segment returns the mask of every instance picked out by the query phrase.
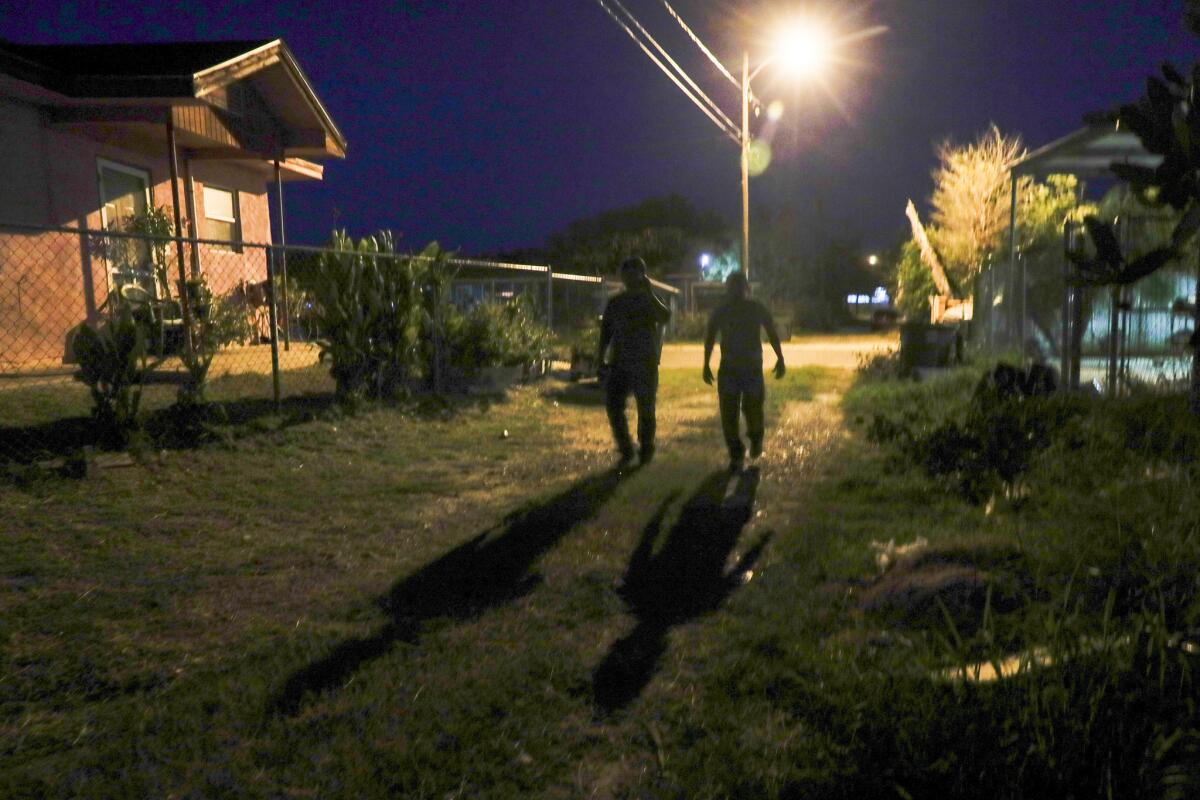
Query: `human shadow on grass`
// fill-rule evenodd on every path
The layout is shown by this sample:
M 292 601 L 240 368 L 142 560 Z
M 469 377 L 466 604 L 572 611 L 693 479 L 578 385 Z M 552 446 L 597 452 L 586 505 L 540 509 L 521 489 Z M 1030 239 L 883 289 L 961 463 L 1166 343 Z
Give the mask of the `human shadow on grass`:
M 420 638 L 422 622 L 443 617 L 461 621 L 473 619 L 488 610 L 513 601 L 531 592 L 541 581 L 541 576 L 531 570 L 537 560 L 574 528 L 594 516 L 632 471 L 611 470 L 587 477 L 547 501 L 509 514 L 500 524 L 484 531 L 394 585 L 378 602 L 390 619 L 372 635 L 351 639 L 336 645 L 328 655 L 306 666 L 289 677 L 269 708 L 279 714 L 296 713 L 306 696 L 342 686 L 363 665 L 388 653 L 396 643 L 414 643 Z
M 569 405 L 592 407 L 597 407 L 605 405 L 605 394 L 603 386 L 595 380 L 589 380 L 569 384 L 560 388 L 556 388 L 545 391 L 542 395 L 547 399 Z
M 670 629 L 717 609 L 723 600 L 741 585 L 771 537 L 764 535 L 727 570 L 725 565 L 751 515 L 759 478 L 757 468 L 742 472 L 727 500 L 726 493 L 731 477 L 726 470 L 709 476 L 685 504 L 660 549 L 653 552 L 667 511 L 675 496 L 663 502 L 644 531 L 628 565 L 620 593 L 638 623 L 632 632 L 615 643 L 593 673 L 593 696 L 598 715 L 605 716 L 629 705 L 649 682 L 664 651 Z

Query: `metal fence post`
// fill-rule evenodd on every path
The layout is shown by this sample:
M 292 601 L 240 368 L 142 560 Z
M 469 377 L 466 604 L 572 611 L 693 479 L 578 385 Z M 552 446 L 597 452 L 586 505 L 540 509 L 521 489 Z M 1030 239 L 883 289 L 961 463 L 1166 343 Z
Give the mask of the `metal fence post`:
M 554 327 L 554 299 L 553 270 L 552 266 L 547 266 L 547 328 L 552 331 Z
M 275 274 L 274 265 L 275 249 L 272 245 L 265 250 L 267 257 L 267 270 L 268 308 L 272 372 L 273 397 L 275 405 L 278 411 L 281 403 L 281 382 L 279 358 L 277 314 L 275 291 Z

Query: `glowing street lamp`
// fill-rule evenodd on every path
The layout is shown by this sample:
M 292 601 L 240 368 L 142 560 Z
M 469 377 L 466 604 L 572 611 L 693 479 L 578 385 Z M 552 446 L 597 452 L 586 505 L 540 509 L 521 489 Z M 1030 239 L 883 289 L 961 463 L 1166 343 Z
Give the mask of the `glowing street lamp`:
M 742 271 L 748 280 L 750 275 L 749 242 L 749 181 L 751 150 L 751 140 L 749 128 L 749 113 L 752 81 L 768 65 L 779 62 L 788 74 L 798 79 L 810 80 L 820 77 L 830 64 L 838 41 L 827 24 L 814 18 L 803 17 L 782 28 L 776 40 L 773 52 L 752 70 L 749 51 L 744 52 L 742 79 L 742 106 L 741 159 L 743 226 L 742 257 Z M 768 116 L 773 122 L 782 117 L 783 105 L 776 101 L 768 109 Z
M 779 28 L 769 55 L 752 69 L 749 51 L 744 52 L 742 79 L 742 102 L 741 155 L 743 221 L 742 254 L 742 270 L 749 279 L 749 178 L 752 154 L 749 120 L 752 81 L 769 65 L 778 64 L 792 79 L 808 81 L 823 81 L 831 66 L 836 63 L 847 63 L 840 55 L 845 46 L 880 35 L 888 30 L 881 25 L 849 32 L 838 30 L 833 20 L 811 15 L 796 18 Z M 767 108 L 768 117 L 773 123 L 783 116 L 783 104 L 776 101 Z M 755 156 L 762 158 L 764 153 L 754 152 Z
M 876 254 L 871 254 L 868 258 L 868 264 L 873 267 L 879 265 L 879 258 Z

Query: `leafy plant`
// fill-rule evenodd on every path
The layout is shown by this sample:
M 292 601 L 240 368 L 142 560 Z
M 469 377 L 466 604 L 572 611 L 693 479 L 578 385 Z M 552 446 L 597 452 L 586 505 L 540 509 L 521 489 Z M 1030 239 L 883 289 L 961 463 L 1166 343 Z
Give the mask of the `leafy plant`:
M 421 369 L 421 335 L 431 308 L 436 308 L 439 301 L 428 307 L 424 295 L 429 276 L 444 268 L 447 257 L 435 242 L 415 258 L 396 254 L 392 237 L 387 231 L 354 243 L 344 232 L 335 232 L 330 248 L 337 252 L 324 255 L 296 279 L 309 295 L 322 361 L 329 360 L 339 399 L 350 402 L 360 397 L 387 398 L 407 390 Z
M 179 402 L 184 405 L 200 405 L 204 403 L 208 372 L 219 350 L 237 341 L 243 341 L 250 337 L 252 327 L 243 305 L 215 298 L 205 278 L 201 276 L 185 283 L 190 313 L 188 319 L 190 348 L 185 347 L 180 356 L 188 375 L 188 380 L 180 389 Z
M 1054 386 L 1052 375 L 1043 367 L 1034 366 L 1027 371 L 1001 363 L 979 381 L 963 419 L 946 419 L 935 425 L 913 417 L 898 420 L 880 415 L 875 416 L 868 431 L 869 437 L 875 442 L 895 444 L 912 460 L 932 475 L 957 477 L 961 493 L 972 502 L 982 502 L 1000 492 L 1011 491 L 1026 471 L 1035 455 L 1049 446 L 1053 437 L 1078 410 L 1070 398 L 1051 396 Z
M 484 302 L 459 317 L 451 327 L 447 342 L 450 364 L 468 376 L 477 374 L 481 369 L 496 366 L 524 366 L 549 354 L 552 337 L 551 332 L 537 319 L 531 304 L 523 295 L 507 303 Z
M 75 378 L 88 386 L 93 400 L 92 416 L 97 426 L 102 445 L 115 449 L 126 446 L 139 425 L 138 416 L 147 349 L 144 330 L 136 321 L 128 304 L 115 305 L 110 316 L 97 329 L 83 323 L 74 330 L 72 337 L 74 351 L 80 366 Z
M 1123 252 L 1114 225 L 1092 216 L 1084 220 L 1094 248 L 1094 253 L 1079 252 L 1071 255 L 1078 272 L 1078 283 L 1094 285 L 1127 285 L 1153 273 L 1181 257 L 1200 229 L 1200 110 L 1197 106 L 1196 88 L 1200 78 L 1200 62 L 1188 77 L 1170 65 L 1163 65 L 1162 77 L 1152 76 L 1148 79 L 1147 92 L 1137 103 L 1123 106 L 1110 117 L 1124 128 L 1134 132 L 1148 151 L 1163 158 L 1157 167 L 1120 163 L 1110 165 L 1114 175 L 1128 183 L 1145 204 L 1158 208 L 1169 207 L 1179 215 L 1169 243 L 1132 258 Z M 1199 350 L 1194 357 L 1191 399 L 1193 411 L 1200 414 L 1200 354 Z M 1197 323 L 1191 340 L 1195 349 L 1200 331 L 1200 303 L 1197 303 Z
M 175 232 L 173 218 L 165 206 L 157 207 L 151 206 L 141 213 L 128 216 L 123 223 L 125 232 L 145 237 L 150 241 L 134 240 L 124 240 L 128 247 L 140 249 L 148 247 L 151 264 L 160 289 L 169 297 L 172 283 L 169 273 L 169 264 L 168 249 Z

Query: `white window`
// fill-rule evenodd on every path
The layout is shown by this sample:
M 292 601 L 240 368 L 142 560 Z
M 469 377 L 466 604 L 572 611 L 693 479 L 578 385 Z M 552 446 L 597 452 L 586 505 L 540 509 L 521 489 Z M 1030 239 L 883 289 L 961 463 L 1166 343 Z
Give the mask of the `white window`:
M 148 171 L 99 158 L 97 162 L 99 197 L 102 226 L 107 230 L 127 232 L 138 216 L 146 213 L 150 206 L 150 176 Z M 104 256 L 109 270 L 111 289 L 118 292 L 128 285 L 136 285 L 153 296 L 160 296 L 149 244 L 141 239 L 114 238 L 104 241 Z
M 240 242 L 241 236 L 238 192 L 207 185 L 203 187 L 204 215 L 204 223 L 202 238 L 231 242 L 230 249 L 241 252 Z

